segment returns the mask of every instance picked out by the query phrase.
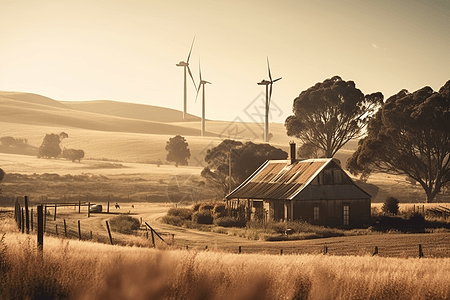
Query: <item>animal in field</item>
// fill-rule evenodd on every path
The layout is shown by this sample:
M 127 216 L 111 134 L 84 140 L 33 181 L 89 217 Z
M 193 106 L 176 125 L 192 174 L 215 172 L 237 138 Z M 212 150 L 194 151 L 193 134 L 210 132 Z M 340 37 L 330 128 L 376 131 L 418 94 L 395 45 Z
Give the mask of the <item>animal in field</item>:
M 116 209 L 120 209 L 120 207 L 118 203 L 115 203 L 115 207 Z
M 134 205 L 132 205 L 131 208 L 134 208 Z

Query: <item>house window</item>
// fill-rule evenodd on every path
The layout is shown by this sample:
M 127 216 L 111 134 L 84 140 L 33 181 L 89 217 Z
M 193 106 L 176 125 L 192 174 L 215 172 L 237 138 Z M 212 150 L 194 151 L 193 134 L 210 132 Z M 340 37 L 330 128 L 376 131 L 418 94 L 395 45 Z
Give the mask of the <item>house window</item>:
M 317 207 L 314 207 L 314 220 L 319 220 L 319 209 L 321 208 Z
M 343 208 L 343 224 L 345 225 L 349 225 L 349 205 L 344 205 Z

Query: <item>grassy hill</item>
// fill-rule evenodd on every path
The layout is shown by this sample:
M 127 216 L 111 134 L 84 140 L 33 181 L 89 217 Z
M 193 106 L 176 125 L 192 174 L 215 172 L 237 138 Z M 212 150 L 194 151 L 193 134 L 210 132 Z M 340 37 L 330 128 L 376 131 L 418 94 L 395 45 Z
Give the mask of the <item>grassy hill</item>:
M 60 102 L 72 109 L 81 111 L 101 114 L 132 119 L 161 122 L 180 122 L 184 121 L 182 112 L 177 110 L 155 106 L 121 102 L 105 100 L 98 100 L 94 101 L 66 101 Z M 200 121 L 201 118 L 190 114 L 188 114 L 187 119 L 189 121 Z
M 152 163 L 160 159 L 164 162 L 167 154 L 165 147 L 167 140 L 178 133 L 186 138 L 191 152 L 189 166 L 197 169 L 198 174 L 205 165 L 204 156 L 207 150 L 217 145 L 225 138 L 262 143 L 263 126 L 258 123 L 250 123 L 206 120 L 207 137 L 200 137 L 201 126 L 199 117 L 191 116 L 186 122 L 179 121 L 182 112 L 159 107 L 109 101 L 61 102 L 36 94 L 13 92 L 0 92 L 0 137 L 7 136 L 28 139 L 27 149 L 7 149 L 0 147 L 0 153 L 35 155 L 46 133 L 68 132 L 69 138 L 63 140 L 62 147 L 85 150 L 85 158 L 89 160 L 111 160 L 129 163 Z M 395 196 L 404 202 L 419 202 L 425 200 L 421 187 L 409 184 L 404 177 L 384 174 L 373 174 L 366 184 L 359 183 L 373 195 L 375 202 L 382 202 L 389 195 Z M 270 131 L 273 135 L 270 144 L 287 151 L 293 138 L 287 136 L 284 124 L 270 123 Z M 336 155 L 343 165 L 357 148 L 357 140 L 346 144 Z M 48 172 L 52 167 L 52 162 L 42 163 L 47 165 L 44 172 Z M 36 174 L 45 169 L 36 166 Z M 183 170 L 174 168 L 175 175 Z M 59 171 L 59 166 L 54 165 L 55 172 Z M 16 165 L 20 166 L 20 155 Z M 33 172 L 27 168 L 26 173 Z

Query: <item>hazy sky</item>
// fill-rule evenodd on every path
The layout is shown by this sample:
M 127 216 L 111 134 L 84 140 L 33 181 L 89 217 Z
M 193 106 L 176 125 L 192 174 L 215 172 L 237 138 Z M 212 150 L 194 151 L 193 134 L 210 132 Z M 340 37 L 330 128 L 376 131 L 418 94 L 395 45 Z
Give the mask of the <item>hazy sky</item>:
M 266 56 L 270 59 L 272 75 L 284 79 L 274 84 L 272 121 L 283 122 L 291 112 L 293 100 L 300 92 L 320 81 L 338 74 L 345 80 L 353 80 L 364 94 L 381 91 L 386 98 L 402 89 L 413 91 L 428 85 L 437 91 L 450 77 L 450 1 L 336 0 L 307 1 L 281 0 L 238 1 L 168 0 L 164 1 L 28 0 L 0 0 L 0 90 L 38 93 L 59 100 L 112 100 L 140 103 L 182 109 L 183 83 L 183 70 L 175 64 L 187 58 L 192 39 L 196 38 L 190 62 L 191 69 L 198 83 L 198 63 L 201 58 L 203 78 L 214 83 L 207 86 L 207 119 L 233 120 L 236 116 L 248 121 L 260 108 L 261 93 L 265 90 L 256 83 L 267 78 Z M 194 102 L 196 91 L 189 83 L 188 113 L 200 115 L 201 101 Z

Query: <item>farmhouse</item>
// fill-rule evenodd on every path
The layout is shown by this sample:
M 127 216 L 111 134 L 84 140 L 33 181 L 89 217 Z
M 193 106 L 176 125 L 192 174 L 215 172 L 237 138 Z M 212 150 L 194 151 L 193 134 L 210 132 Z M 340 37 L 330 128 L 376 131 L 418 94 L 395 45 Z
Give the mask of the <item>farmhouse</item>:
M 286 160 L 270 160 L 261 165 L 257 170 L 238 187 L 226 196 L 227 203 L 232 207 L 246 206 L 247 218 L 279 220 L 304 220 L 313 224 L 338 226 L 354 224 L 358 220 L 370 217 L 371 209 L 371 196 L 355 184 L 335 159 L 329 158 L 298 160 L 295 157 L 295 143 L 290 143 L 290 157 Z

